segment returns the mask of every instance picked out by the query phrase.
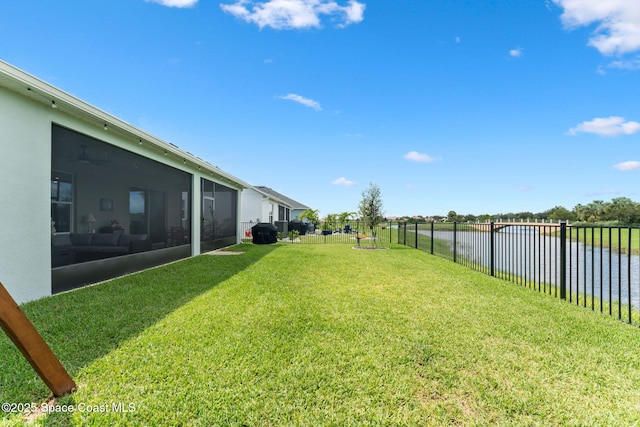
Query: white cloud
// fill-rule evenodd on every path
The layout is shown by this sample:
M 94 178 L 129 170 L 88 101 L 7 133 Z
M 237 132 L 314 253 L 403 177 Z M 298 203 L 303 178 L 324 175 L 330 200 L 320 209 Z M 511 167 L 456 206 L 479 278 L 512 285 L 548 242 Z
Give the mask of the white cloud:
M 361 22 L 364 18 L 365 4 L 354 0 L 349 0 L 346 6 L 342 6 L 333 0 L 270 0 L 266 1 L 238 0 L 232 4 L 221 4 L 220 6 L 224 12 L 231 14 L 250 23 L 258 25 L 261 29 L 265 27 L 271 27 L 275 29 L 296 29 L 317 28 L 321 27 L 321 16 L 328 16 L 341 28 L 351 24 Z
M 344 7 L 337 7 L 343 10 L 347 19 L 339 26 L 344 27 L 352 23 L 358 23 L 363 21 L 364 17 L 364 11 L 366 7 L 365 3 L 360 3 L 354 0 L 350 0 L 348 6 Z
M 317 111 L 323 110 L 322 109 L 319 103 L 311 99 L 295 94 L 290 94 L 278 97 L 281 99 L 288 100 L 304 105 Z
M 183 8 L 189 8 L 195 6 L 195 4 L 199 1 L 197 0 L 145 0 L 147 1 L 160 4 L 164 6 L 170 7 Z
M 520 47 L 518 47 L 518 48 L 510 50 L 509 53 L 509 55 L 515 58 L 518 58 L 522 56 L 523 54 L 523 49 Z
M 629 135 L 640 132 L 640 123 L 633 121 L 625 121 L 624 117 L 612 116 L 607 118 L 596 118 L 590 121 L 584 121 L 568 131 L 568 135 L 576 136 L 579 133 L 592 133 L 601 136 L 607 136 L 609 137 L 623 135 Z
M 620 60 L 612 62 L 606 67 L 616 69 L 622 69 L 635 71 L 636 70 L 640 70 L 640 57 L 632 60 Z
M 597 23 L 597 27 L 589 40 L 589 44 L 597 49 L 604 55 L 622 54 L 640 50 L 640 2 L 636 0 L 552 0 L 555 4 L 563 8 L 561 19 L 566 29 L 573 29 Z
M 617 169 L 619 170 L 624 171 L 640 170 L 640 162 L 638 161 L 624 161 L 626 162 L 619 163 L 613 166 Z
M 422 163 L 430 163 L 435 161 L 436 159 L 426 154 L 417 152 L 418 151 L 410 151 L 403 156 L 404 159 L 410 161 Z
M 358 184 L 356 182 L 352 181 L 349 180 L 344 177 L 341 177 L 331 182 L 331 184 L 341 186 L 350 187 L 355 186 Z

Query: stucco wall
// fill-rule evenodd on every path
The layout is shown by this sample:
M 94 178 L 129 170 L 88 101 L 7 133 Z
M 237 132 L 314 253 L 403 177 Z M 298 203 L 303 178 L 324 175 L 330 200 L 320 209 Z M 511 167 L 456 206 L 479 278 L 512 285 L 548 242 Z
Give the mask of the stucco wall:
M 243 222 L 247 222 L 251 221 L 255 223 L 258 218 L 262 221 L 268 221 L 268 214 L 265 218 L 263 210 L 263 195 L 252 189 L 245 189 L 241 194 L 241 201 L 242 208 L 241 221 Z
M 15 93 L 0 88 L 0 179 L 2 183 L 0 194 L 0 281 L 19 304 L 51 294 L 50 228 L 51 114 L 54 110 L 43 105 L 35 103 Z

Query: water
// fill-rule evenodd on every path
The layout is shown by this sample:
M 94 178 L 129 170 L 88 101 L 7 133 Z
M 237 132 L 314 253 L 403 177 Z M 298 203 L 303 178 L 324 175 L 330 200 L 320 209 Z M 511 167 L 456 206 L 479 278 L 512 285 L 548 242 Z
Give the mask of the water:
M 640 256 L 623 253 L 603 247 L 589 245 L 567 240 L 566 268 L 567 298 L 576 299 L 575 293 L 582 294 L 579 301 L 581 305 L 585 303 L 584 295 L 594 296 L 602 301 L 618 301 L 640 308 Z M 520 226 L 510 226 L 495 232 L 494 249 L 494 268 L 496 275 L 520 283 L 528 283 L 546 290 L 550 286 L 558 286 L 560 282 L 560 238 L 544 234 L 557 229 Z M 457 231 L 456 236 L 457 257 L 459 262 L 477 264 L 489 271 L 491 262 L 490 253 L 490 233 L 478 231 Z M 434 238 L 447 242 L 452 254 L 454 238 L 453 231 L 434 231 Z M 430 230 L 419 230 L 418 233 L 430 236 Z

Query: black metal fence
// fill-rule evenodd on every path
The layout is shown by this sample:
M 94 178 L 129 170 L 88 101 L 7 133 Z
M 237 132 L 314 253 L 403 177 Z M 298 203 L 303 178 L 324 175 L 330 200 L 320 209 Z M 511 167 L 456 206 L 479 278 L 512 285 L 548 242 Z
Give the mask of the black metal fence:
M 451 260 L 478 271 L 525 286 L 595 311 L 605 313 L 631 324 L 640 325 L 640 227 L 610 227 L 541 223 L 492 222 L 488 223 L 448 223 L 398 224 L 398 243 L 414 247 Z
M 279 242 L 298 244 L 350 244 L 354 246 L 369 246 L 373 247 L 387 245 L 394 241 L 392 223 L 382 223 L 372 227 L 360 221 L 347 221 L 339 223 L 330 223 L 306 224 L 302 228 L 298 222 L 275 221 L 274 223 L 278 229 L 277 237 Z M 254 222 L 242 222 L 242 241 L 250 243 L 253 239 L 251 228 L 257 224 Z

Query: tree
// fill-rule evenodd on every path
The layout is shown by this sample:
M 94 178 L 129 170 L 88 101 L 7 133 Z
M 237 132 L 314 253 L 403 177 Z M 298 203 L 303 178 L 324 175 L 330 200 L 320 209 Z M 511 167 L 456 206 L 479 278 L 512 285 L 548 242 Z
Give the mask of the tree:
M 338 221 L 341 227 L 345 227 L 343 226 L 357 214 L 354 212 L 348 212 L 344 211 L 337 215 Z
M 302 220 L 306 219 L 306 220 L 315 225 L 315 224 L 319 223 L 319 211 L 317 210 L 306 209 L 300 214 L 299 218 Z
M 333 230 L 335 226 L 336 222 L 337 215 L 335 214 L 327 214 L 324 220 L 323 229 L 324 230 Z
M 625 224 L 631 224 L 640 221 L 640 205 L 628 198 L 624 197 L 619 197 L 611 199 L 611 202 L 606 204 L 605 211 L 606 220 L 611 221 L 619 221 Z
M 477 219 L 482 222 L 488 222 L 492 220 L 492 216 L 489 214 L 483 214 L 479 216 L 478 217 Z
M 548 219 L 555 220 L 567 220 L 572 221 L 576 220 L 576 216 L 574 212 L 572 212 L 561 206 L 557 206 L 548 211 Z
M 535 216 L 532 212 L 526 211 L 522 212 L 519 212 L 516 216 L 516 218 L 524 220 L 533 219 Z
M 362 193 L 362 199 L 359 205 L 359 213 L 365 225 L 374 226 L 384 220 L 383 211 L 383 206 L 380 189 L 376 184 L 370 183 L 369 188 Z
M 596 200 L 586 205 L 577 204 L 574 209 L 577 216 L 578 220 L 588 222 L 615 221 L 621 222 L 627 224 L 637 223 L 640 219 L 640 204 L 637 203 L 626 197 L 619 197 L 611 200 L 611 202 L 605 202 L 600 200 Z
M 600 200 L 596 200 L 586 205 L 579 204 L 573 209 L 576 213 L 578 220 L 583 221 L 590 222 L 605 221 L 605 211 L 607 203 Z
M 456 213 L 458 212 L 452 210 L 448 212 L 447 217 L 447 222 L 460 222 L 464 220 L 464 217 Z
M 464 221 L 470 222 L 474 222 L 476 221 L 478 217 L 472 214 L 468 214 L 463 217 Z

